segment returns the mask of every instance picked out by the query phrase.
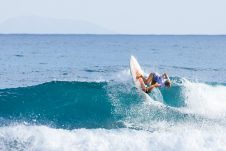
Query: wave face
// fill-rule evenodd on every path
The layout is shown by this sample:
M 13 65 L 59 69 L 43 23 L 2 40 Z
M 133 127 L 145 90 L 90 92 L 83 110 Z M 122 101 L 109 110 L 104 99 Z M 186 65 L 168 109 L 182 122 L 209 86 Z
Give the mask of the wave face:
M 65 127 L 65 126 L 69 128 L 73 126 L 73 128 L 85 127 L 87 128 L 106 127 L 108 121 L 112 121 L 111 109 L 112 107 L 108 99 L 107 93 L 105 89 L 106 83 L 84 82 L 48 82 L 40 85 L 21 88 L 6 89 L 0 90 L 0 114 L 4 118 L 13 120 L 13 119 L 29 121 L 33 121 L 41 123 L 50 124 L 54 124 L 54 126 Z

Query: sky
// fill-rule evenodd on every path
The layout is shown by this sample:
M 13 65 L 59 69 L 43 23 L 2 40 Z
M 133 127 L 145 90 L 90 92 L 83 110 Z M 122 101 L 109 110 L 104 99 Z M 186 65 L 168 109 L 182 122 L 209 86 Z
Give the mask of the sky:
M 20 32 L 41 33 L 55 32 L 64 33 L 89 33 L 138 34 L 226 34 L 226 0 L 0 0 L 0 33 Z M 33 24 L 30 24 L 30 19 L 34 19 Z M 75 26 L 80 23 L 79 27 Z

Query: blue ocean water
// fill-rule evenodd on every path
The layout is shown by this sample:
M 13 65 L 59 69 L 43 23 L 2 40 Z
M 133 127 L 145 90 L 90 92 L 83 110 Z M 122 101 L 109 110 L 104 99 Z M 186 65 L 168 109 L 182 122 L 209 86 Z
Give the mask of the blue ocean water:
M 0 35 L 0 150 L 75 150 L 173 150 L 226 150 L 226 137 L 224 133 L 226 129 L 226 82 L 225 78 L 226 72 L 226 36 L 182 36 L 106 35 Z M 135 56 L 146 74 L 151 72 L 168 73 L 173 82 L 171 89 L 157 88 L 147 97 L 135 89 L 129 69 L 129 60 L 131 55 Z

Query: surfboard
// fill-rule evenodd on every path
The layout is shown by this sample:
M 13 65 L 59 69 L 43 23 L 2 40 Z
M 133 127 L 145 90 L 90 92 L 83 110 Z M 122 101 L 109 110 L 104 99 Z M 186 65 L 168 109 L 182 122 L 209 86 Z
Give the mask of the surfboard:
M 144 75 L 144 73 L 139 64 L 137 60 L 134 56 L 131 56 L 130 61 L 130 69 L 133 79 L 135 85 L 137 89 L 141 90 L 142 92 L 141 84 L 141 80 L 137 79 L 136 80 L 137 73 L 142 74 L 140 75 Z

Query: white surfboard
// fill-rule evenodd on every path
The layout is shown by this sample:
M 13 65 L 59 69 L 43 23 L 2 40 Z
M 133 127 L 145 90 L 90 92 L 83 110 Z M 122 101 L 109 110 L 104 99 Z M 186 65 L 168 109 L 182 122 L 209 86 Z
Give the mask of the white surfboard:
M 141 82 L 137 79 L 136 80 L 137 73 L 142 74 L 140 75 L 144 75 L 144 73 L 135 57 L 133 56 L 131 56 L 130 61 L 130 69 L 133 79 L 134 82 L 137 89 L 142 90 L 141 86 Z

